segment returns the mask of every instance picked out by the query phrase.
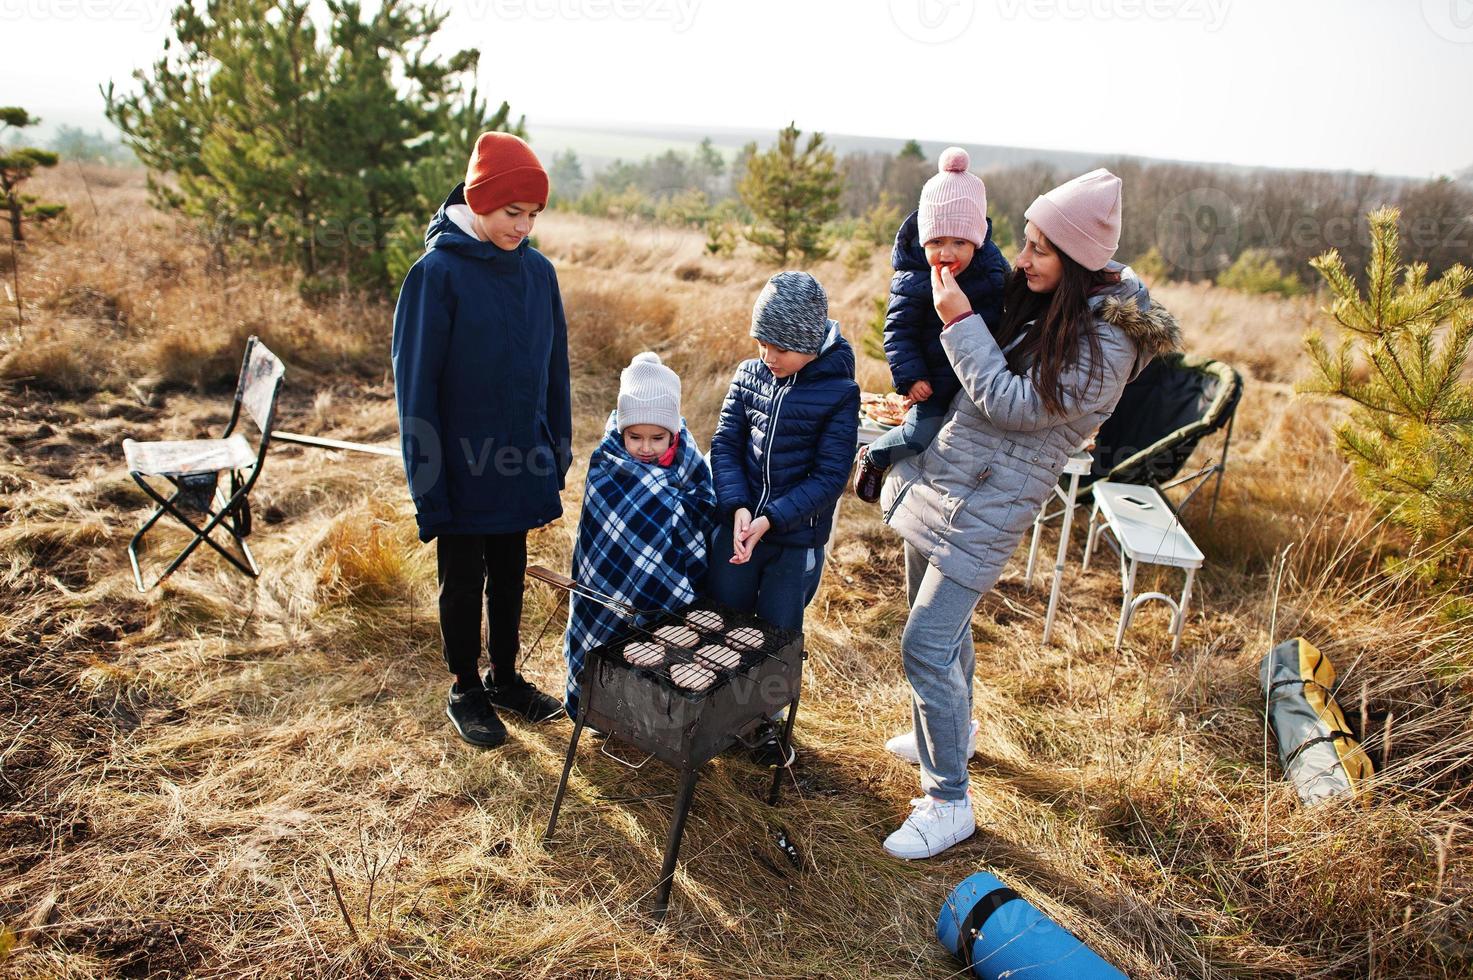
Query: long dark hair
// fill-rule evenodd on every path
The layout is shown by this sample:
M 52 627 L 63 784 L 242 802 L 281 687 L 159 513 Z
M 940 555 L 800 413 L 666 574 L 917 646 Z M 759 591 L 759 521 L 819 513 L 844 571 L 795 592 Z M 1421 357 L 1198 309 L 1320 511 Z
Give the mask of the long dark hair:
M 1078 360 L 1081 342 L 1089 345 L 1091 370 L 1088 385 L 1103 383 L 1100 347 L 1088 301 L 1091 296 L 1120 281 L 1118 271 L 1089 271 L 1055 247 L 1063 267 L 1061 281 L 1051 293 L 1041 294 L 1030 291 L 1024 271 L 1014 267 L 1004 292 L 1004 312 L 994 336 L 1003 348 L 1023 334 L 1024 338 L 1007 355 L 1008 367 L 1017 375 L 1032 372 L 1033 383 L 1050 415 L 1062 415 L 1065 411 L 1060 383 L 1061 375 Z

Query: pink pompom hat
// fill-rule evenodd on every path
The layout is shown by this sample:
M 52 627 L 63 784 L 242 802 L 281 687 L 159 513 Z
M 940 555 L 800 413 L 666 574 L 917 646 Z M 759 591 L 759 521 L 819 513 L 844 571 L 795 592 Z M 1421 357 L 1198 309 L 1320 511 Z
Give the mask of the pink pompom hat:
M 946 149 L 939 157 L 938 173 L 929 179 L 921 192 L 918 215 L 919 237 L 922 244 L 939 237 L 952 237 L 965 239 L 980 248 L 985 240 L 987 204 L 985 185 L 981 178 L 969 172 L 969 154 L 960 147 L 953 146 Z

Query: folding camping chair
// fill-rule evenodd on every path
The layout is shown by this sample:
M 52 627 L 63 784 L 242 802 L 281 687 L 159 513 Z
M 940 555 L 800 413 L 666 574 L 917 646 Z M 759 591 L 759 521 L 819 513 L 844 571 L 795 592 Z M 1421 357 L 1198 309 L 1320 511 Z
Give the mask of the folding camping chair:
M 1243 391 L 1242 376 L 1228 364 L 1211 359 L 1175 353 L 1157 356 L 1140 375 L 1126 386 L 1118 406 L 1097 435 L 1092 472 L 1081 482 L 1080 504 L 1088 503 L 1092 497 L 1088 486 L 1101 481 L 1147 485 L 1155 489 L 1178 517 L 1189 500 L 1210 481 L 1215 481 L 1207 521 L 1213 521 L 1226 465 L 1235 412 Z M 1200 442 L 1220 430 L 1223 434 L 1220 456 L 1188 474 L 1180 473 Z M 1189 484 L 1190 488 L 1181 500 L 1173 502 L 1165 490 Z
M 260 572 L 245 540 L 252 530 L 248 495 L 260 473 L 269 442 L 284 369 L 282 362 L 253 335 L 248 341 L 229 420 L 220 439 L 142 442 L 127 439 L 122 443 L 130 475 L 159 506 L 131 539 L 128 552 L 137 587 L 141 593 L 165 580 L 204 542 L 238 569 L 254 579 Z M 194 537 L 149 586 L 144 585 L 138 553 L 145 534 L 167 513 L 192 530 Z M 254 451 L 243 435 L 233 432 L 243 409 L 259 429 L 259 444 Z M 241 550 L 238 557 L 210 535 L 222 527 Z M 175 488 L 167 498 L 149 482 L 149 478 L 164 478 Z M 190 510 L 204 516 L 203 526 L 190 517 Z M 228 476 L 222 488 L 220 476 Z

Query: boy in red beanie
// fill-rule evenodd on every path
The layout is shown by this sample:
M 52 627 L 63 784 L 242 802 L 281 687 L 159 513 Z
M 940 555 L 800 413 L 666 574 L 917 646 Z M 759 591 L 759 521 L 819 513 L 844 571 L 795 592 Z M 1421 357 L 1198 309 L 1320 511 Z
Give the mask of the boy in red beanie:
M 392 355 L 404 464 L 422 541 L 436 540 L 441 631 L 445 661 L 454 677 L 446 712 L 461 738 L 484 748 L 502 744 L 507 734 L 496 707 L 535 723 L 561 714 L 561 700 L 546 695 L 519 674 L 517 666 L 528 531 L 561 516 L 560 495 L 571 460 L 571 405 L 566 323 L 554 266 L 526 241 L 549 196 L 548 176 L 527 144 L 513 135 L 489 131 L 478 138 L 463 183 L 454 189 L 427 227 L 425 252 L 407 274 L 395 310 Z M 479 675 L 484 603 L 490 671 Z

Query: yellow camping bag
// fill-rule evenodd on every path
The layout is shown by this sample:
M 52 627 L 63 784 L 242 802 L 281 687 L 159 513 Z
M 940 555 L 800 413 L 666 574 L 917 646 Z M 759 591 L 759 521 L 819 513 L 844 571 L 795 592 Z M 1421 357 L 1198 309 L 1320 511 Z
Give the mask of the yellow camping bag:
M 1334 697 L 1335 671 L 1328 658 L 1303 638 L 1294 638 L 1278 645 L 1261 661 L 1260 679 L 1266 698 L 1267 715 L 1277 742 L 1279 760 L 1286 776 L 1294 783 L 1302 801 L 1307 804 L 1363 788 L 1361 784 L 1373 775 L 1372 763 L 1351 732 L 1349 724 Z

